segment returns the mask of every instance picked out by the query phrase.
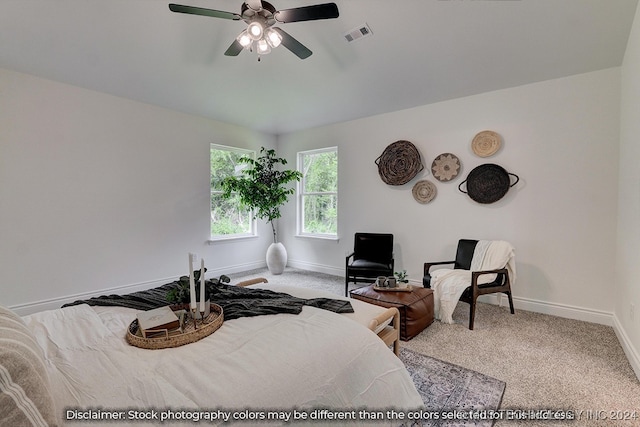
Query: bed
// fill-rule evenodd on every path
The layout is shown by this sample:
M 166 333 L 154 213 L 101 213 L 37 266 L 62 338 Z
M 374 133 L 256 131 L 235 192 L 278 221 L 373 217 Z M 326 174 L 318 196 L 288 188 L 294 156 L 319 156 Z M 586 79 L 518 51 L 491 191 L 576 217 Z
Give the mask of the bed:
M 125 331 L 138 312 L 132 308 L 91 306 L 84 304 L 19 317 L 7 309 L 0 309 L 0 407 L 9 408 L 0 419 L 0 425 L 24 425 L 27 418 L 34 425 L 95 425 L 96 421 L 118 421 L 122 426 L 148 420 L 153 424 L 176 425 L 197 421 L 212 425 L 256 425 L 268 420 L 271 425 L 311 422 L 315 425 L 336 425 L 336 416 L 345 418 L 338 424 L 371 425 L 371 420 L 387 409 L 408 411 L 421 408 L 423 403 L 403 364 L 373 330 L 372 322 L 384 309 L 351 299 L 354 314 L 340 314 L 313 307 L 304 307 L 299 315 L 281 314 L 239 318 L 227 321 L 213 334 L 195 343 L 171 349 L 149 350 L 130 346 L 125 339 Z M 280 287 L 263 283 L 250 287 L 286 292 L 301 298 L 327 297 L 322 292 L 305 289 Z M 381 424 L 394 425 L 394 420 L 385 419 Z

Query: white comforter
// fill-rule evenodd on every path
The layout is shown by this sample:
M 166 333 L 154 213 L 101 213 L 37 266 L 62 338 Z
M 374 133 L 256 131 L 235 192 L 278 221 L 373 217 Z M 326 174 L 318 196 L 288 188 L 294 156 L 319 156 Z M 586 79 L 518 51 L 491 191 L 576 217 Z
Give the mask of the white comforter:
M 263 417 L 270 411 L 282 410 L 281 421 L 270 425 L 293 424 L 293 409 L 310 414 L 314 409 L 351 410 L 360 418 L 358 411 L 391 408 L 408 410 L 421 407 L 422 402 L 403 365 L 374 333 L 365 328 L 367 313 L 359 322 L 356 315 L 341 315 L 307 306 L 299 315 L 282 314 L 237 319 L 225 322 L 214 334 L 195 343 L 172 349 L 148 350 L 129 346 L 124 337 L 127 326 L 135 318 L 136 310 L 117 307 L 92 307 L 81 305 L 24 316 L 44 351 L 59 411 L 64 417 L 95 416 L 102 411 L 116 411 L 122 418 L 119 425 L 138 424 L 131 416 L 156 417 L 173 416 L 162 425 L 184 424 L 184 417 L 201 417 L 206 425 L 221 425 L 227 417 L 244 419 L 243 425 L 256 425 L 256 421 L 246 422 L 246 417 Z M 73 426 L 96 425 L 94 421 L 80 422 L 74 420 Z M 356 311 L 362 313 L 370 308 L 357 303 Z M 364 425 L 370 425 L 371 421 L 359 421 Z

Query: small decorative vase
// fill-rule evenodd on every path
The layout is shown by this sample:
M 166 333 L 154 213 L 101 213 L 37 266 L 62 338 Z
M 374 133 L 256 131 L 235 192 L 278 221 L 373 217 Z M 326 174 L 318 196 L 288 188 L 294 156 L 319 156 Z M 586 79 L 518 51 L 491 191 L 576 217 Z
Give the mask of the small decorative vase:
M 271 274 L 277 275 L 282 274 L 286 265 L 287 261 L 287 253 L 285 248 L 282 243 L 278 242 L 279 243 L 272 243 L 269 247 L 266 254 L 266 260 L 267 266 Z

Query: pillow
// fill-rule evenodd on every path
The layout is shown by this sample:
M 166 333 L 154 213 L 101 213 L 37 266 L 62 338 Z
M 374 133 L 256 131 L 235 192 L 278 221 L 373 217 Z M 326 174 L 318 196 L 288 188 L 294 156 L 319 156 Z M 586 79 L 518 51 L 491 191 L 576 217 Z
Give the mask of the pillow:
M 50 382 L 44 362 L 43 353 L 31 332 L 20 317 L 9 309 L 0 306 L 0 406 L 2 410 L 0 421 L 0 426 L 53 426 L 58 425 Z

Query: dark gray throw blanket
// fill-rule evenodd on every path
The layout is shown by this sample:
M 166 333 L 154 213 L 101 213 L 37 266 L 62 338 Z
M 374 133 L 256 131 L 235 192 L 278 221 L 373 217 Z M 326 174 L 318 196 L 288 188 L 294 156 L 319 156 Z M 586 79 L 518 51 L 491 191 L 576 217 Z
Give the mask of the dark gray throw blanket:
M 305 305 L 340 313 L 354 313 L 353 309 L 349 301 L 325 298 L 304 299 L 295 297 L 288 294 L 262 289 L 247 288 L 221 284 L 207 287 L 212 290 L 211 302 L 218 304 L 223 308 L 225 320 L 262 315 L 285 313 L 294 314 L 299 314 Z M 148 310 L 172 304 L 166 298 L 168 292 L 178 286 L 178 282 L 173 282 L 159 287 L 123 295 L 105 295 L 84 300 L 78 300 L 61 307 L 83 304 L 95 306 L 118 306 L 141 310 Z

